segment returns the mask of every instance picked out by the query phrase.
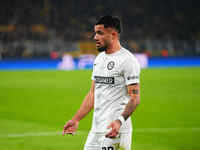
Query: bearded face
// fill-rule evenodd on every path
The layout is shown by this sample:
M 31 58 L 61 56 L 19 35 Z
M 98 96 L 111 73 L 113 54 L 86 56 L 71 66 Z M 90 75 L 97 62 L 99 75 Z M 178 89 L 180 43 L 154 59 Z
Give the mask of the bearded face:
M 104 25 L 96 25 L 95 28 L 95 34 L 94 39 L 96 42 L 96 46 L 98 51 L 103 52 L 101 51 L 106 51 L 110 45 L 110 44 L 112 40 L 112 35 L 110 31 L 108 30 L 110 29 L 104 28 Z

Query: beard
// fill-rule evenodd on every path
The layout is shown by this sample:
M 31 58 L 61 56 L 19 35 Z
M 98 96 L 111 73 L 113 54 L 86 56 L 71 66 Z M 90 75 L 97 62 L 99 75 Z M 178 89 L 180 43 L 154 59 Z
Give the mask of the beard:
M 100 47 L 96 49 L 100 52 L 102 52 L 107 50 L 107 47 L 103 46 L 105 47 Z

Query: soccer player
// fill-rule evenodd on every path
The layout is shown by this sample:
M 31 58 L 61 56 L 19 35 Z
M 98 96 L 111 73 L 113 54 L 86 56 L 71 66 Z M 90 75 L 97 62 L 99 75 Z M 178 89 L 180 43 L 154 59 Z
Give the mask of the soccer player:
M 94 63 L 92 77 L 92 82 L 90 90 L 86 96 L 80 108 L 77 112 L 72 119 L 67 122 L 64 127 L 63 134 L 74 134 L 78 127 L 79 121 L 84 117 L 94 108 L 93 120 L 92 127 L 85 144 L 84 150 L 131 150 L 132 132 L 131 115 L 135 110 L 137 106 L 140 102 L 140 88 L 139 83 L 140 67 L 138 62 L 132 53 L 131 53 L 123 47 L 121 46 L 120 41 L 121 24 L 119 19 L 117 17 L 109 16 L 104 16 L 96 23 L 94 27 L 95 33 L 94 40 L 96 41 L 96 45 L 97 49 L 101 52 L 96 58 Z

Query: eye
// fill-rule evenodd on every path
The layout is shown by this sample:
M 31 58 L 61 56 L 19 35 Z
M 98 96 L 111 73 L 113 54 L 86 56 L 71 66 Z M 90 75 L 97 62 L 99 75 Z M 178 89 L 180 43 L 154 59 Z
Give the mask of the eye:
M 96 33 L 100 35 L 104 34 L 103 33 L 102 31 L 97 31 Z

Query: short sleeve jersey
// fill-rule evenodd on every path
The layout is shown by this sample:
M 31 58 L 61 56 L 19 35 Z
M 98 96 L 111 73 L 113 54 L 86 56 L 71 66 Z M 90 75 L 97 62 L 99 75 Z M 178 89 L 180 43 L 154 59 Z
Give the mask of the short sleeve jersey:
M 106 54 L 105 52 L 101 52 L 96 58 L 94 62 L 93 68 L 92 79 L 95 83 L 94 100 L 94 110 L 92 128 L 92 132 L 98 132 L 102 133 L 107 132 L 107 127 L 111 122 L 115 120 L 121 115 L 125 108 L 125 107 L 130 99 L 127 92 L 127 85 L 139 83 L 140 66 L 137 60 L 134 55 L 124 48 L 119 49 L 121 50 L 111 54 Z M 132 131 L 132 126 L 130 116 L 125 123 L 120 129 L 120 133 Z

